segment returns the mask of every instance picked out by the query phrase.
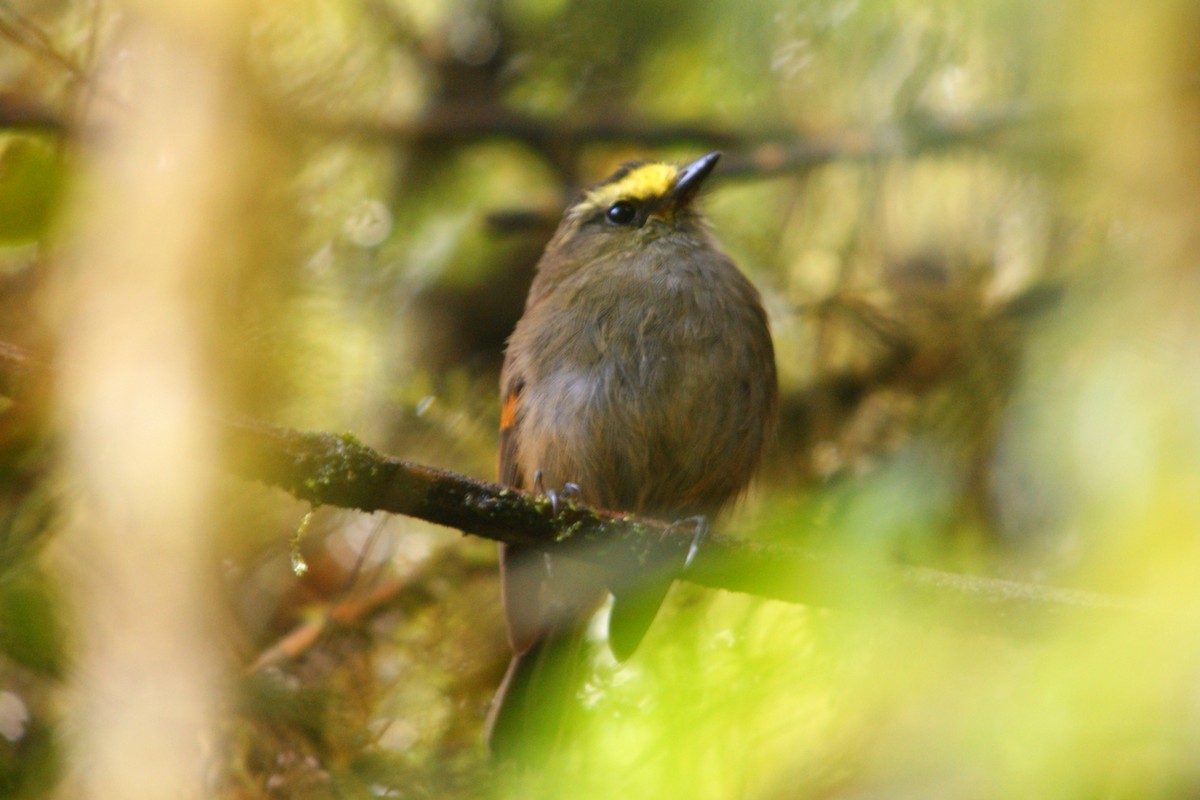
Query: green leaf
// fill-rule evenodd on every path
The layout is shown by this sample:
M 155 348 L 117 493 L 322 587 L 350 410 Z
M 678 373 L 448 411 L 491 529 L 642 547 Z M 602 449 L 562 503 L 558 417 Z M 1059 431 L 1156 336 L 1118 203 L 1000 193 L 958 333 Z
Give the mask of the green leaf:
M 57 603 L 49 583 L 41 573 L 27 566 L 10 572 L 0 584 L 0 652 L 15 661 L 39 673 L 56 677 L 61 676 L 64 665 L 64 631 Z
M 42 238 L 59 204 L 62 194 L 65 171 L 60 157 L 51 143 L 38 137 L 22 135 L 0 137 L 0 244 L 17 244 Z

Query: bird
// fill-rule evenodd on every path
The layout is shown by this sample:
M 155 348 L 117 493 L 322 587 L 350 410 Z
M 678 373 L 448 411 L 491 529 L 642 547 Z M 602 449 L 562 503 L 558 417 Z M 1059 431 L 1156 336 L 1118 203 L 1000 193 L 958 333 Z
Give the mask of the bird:
M 697 205 L 697 195 L 722 155 L 715 151 L 683 166 L 663 161 L 629 161 L 604 180 L 582 191 L 567 209 L 539 261 L 523 313 L 507 344 L 500 382 L 499 478 L 507 486 L 547 495 L 557 503 L 562 493 L 590 505 L 694 525 L 699 539 L 711 518 L 742 494 L 756 474 L 776 426 L 778 395 L 774 347 L 760 294 L 718 244 Z M 484 733 L 493 758 L 520 761 L 544 758 L 557 746 L 586 667 L 587 624 L 612 592 L 608 645 L 622 662 L 638 647 L 678 571 L 626 564 L 600 565 L 567 553 L 500 544 L 501 592 L 512 659 L 489 710 Z

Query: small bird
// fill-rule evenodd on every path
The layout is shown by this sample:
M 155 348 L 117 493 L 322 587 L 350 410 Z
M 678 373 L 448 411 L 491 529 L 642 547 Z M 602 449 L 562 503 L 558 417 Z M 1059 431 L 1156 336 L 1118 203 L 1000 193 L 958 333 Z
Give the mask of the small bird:
M 566 212 L 539 262 L 523 314 L 509 341 L 501 377 L 500 480 L 509 486 L 552 494 L 558 486 L 587 504 L 670 520 L 695 520 L 698 530 L 745 489 L 759 466 L 777 417 L 777 382 L 772 339 L 758 292 L 717 244 L 693 201 L 721 155 L 715 151 L 683 167 L 661 162 L 628 162 L 605 180 L 582 193 Z M 553 749 L 585 663 L 583 646 L 587 623 L 612 590 L 608 645 L 622 661 L 639 645 L 673 579 L 647 574 L 646 581 L 580 559 L 502 543 L 500 553 L 503 601 L 513 658 L 489 712 L 486 733 L 491 752 L 500 759 L 527 760 Z

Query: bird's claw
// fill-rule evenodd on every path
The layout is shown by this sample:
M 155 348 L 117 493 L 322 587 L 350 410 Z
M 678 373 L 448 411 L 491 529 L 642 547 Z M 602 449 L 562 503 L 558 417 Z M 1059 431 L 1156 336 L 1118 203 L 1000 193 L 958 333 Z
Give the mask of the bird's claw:
M 671 522 L 665 533 L 671 533 L 685 525 L 693 526 L 693 535 L 685 557 L 682 572 L 686 572 L 691 566 L 701 546 L 708 536 L 710 531 L 710 525 L 707 515 L 696 515 Z
M 540 469 L 535 472 L 533 483 L 533 491 L 535 495 L 544 496 L 550 504 L 552 516 L 558 516 L 563 502 L 571 502 L 582 498 L 582 489 L 578 484 L 570 481 L 564 483 L 561 490 L 544 488 L 543 473 Z

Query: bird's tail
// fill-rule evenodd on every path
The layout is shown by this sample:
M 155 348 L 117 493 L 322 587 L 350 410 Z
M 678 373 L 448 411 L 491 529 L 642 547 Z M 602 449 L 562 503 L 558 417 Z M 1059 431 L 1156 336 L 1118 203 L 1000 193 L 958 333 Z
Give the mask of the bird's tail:
M 533 765 L 545 760 L 561 747 L 568 732 L 574 728 L 571 719 L 581 711 L 578 695 L 585 681 L 589 651 L 586 640 L 588 619 L 583 617 L 551 631 L 524 653 L 514 655 L 492 703 L 485 726 L 485 737 L 493 759 Z

